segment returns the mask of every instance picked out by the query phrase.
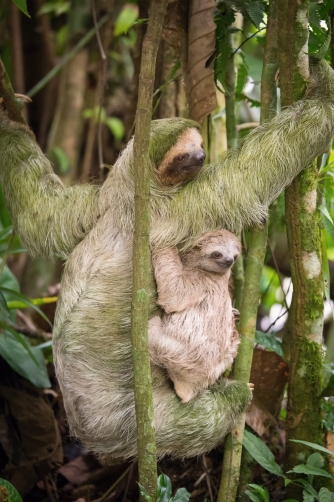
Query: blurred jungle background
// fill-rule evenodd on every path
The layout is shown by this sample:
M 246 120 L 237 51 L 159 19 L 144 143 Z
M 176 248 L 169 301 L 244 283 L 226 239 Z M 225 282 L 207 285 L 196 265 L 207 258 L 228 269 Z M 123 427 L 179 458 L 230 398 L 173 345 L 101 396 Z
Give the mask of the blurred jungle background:
M 53 162 L 55 171 L 66 185 L 85 182 L 101 184 L 134 130 L 142 40 L 147 26 L 149 1 L 86 0 L 2 0 L 0 4 L 0 55 L 16 93 L 32 98 L 23 112 L 41 147 Z M 136 462 L 104 467 L 70 435 L 52 362 L 52 326 L 63 263 L 29 258 L 14 232 L 4 202 L 0 196 L 0 375 L 0 476 L 9 480 L 17 489 L 25 502 L 41 501 L 132 501 L 138 498 Z M 261 83 L 264 52 L 268 39 L 268 23 L 276 18 L 266 1 L 173 1 L 169 3 L 158 56 L 154 98 L 153 119 L 178 116 L 193 118 L 201 123 L 208 163 L 216 160 L 260 123 Z M 293 288 L 286 230 L 286 213 L 283 193 L 271 208 L 265 262 L 262 270 L 256 335 L 250 382 L 255 384 L 254 400 L 246 416 L 247 426 L 275 455 L 266 462 L 261 456 L 251 455 L 252 445 L 243 451 L 242 471 L 237 500 L 287 500 L 284 478 L 274 466 L 279 464 L 285 472 L 296 465 L 286 464 L 287 385 L 294 348 L 291 344 L 289 321 Z M 307 412 L 305 434 L 298 437 L 334 451 L 334 402 L 333 398 L 334 332 L 333 312 L 334 288 L 334 154 L 330 151 L 316 162 L 317 214 L 315 219 L 322 254 L 323 316 L 316 352 L 322 355 L 313 361 L 310 352 L 303 364 L 307 376 L 298 392 L 308 401 L 308 389 L 314 395 Z M 174 488 L 186 487 L 193 501 L 217 501 L 224 447 L 199 458 L 178 461 L 166 459 L 159 463 L 159 469 L 169 476 Z M 309 1 L 309 53 L 334 64 L 334 47 L 330 36 L 334 26 L 334 0 Z M 303 500 L 333 500 L 329 483 L 334 472 L 327 455 L 311 449 L 307 466 L 296 470 L 304 487 Z M 243 254 L 234 271 L 234 294 L 236 306 L 240 307 L 250 235 L 246 228 L 241 235 Z M 274 86 L 272 112 L 280 108 L 279 90 Z M 316 434 L 307 428 L 307 419 L 316 416 Z M 281 8 L 283 1 L 270 1 L 271 9 Z M 275 82 L 279 82 L 278 66 L 274 72 Z M 302 304 L 306 299 L 301 292 L 298 302 Z M 276 51 L 285 50 L 276 43 Z

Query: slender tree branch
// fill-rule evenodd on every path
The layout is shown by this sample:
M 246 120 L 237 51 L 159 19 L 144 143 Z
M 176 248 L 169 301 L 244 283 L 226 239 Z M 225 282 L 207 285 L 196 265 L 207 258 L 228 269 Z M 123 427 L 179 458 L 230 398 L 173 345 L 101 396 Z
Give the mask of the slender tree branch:
M 264 28 L 260 29 L 253 34 L 249 37 L 244 40 L 233 52 L 230 57 L 231 58 L 237 53 L 244 44 L 253 38 L 259 33 L 268 27 L 266 25 Z
M 26 125 L 26 122 L 21 113 L 23 106 L 23 102 L 15 96 L 13 89 L 7 74 L 1 58 L 0 59 L 0 93 L 2 97 L 4 104 L 8 114 L 8 117 L 12 120 Z
M 157 478 L 155 432 L 153 424 L 154 416 L 152 394 L 152 383 L 148 345 L 148 320 L 150 261 L 149 235 L 150 229 L 150 165 L 148 156 L 156 60 L 167 3 L 167 0 L 152 0 L 150 6 L 148 26 L 143 42 L 139 86 L 134 145 L 135 173 L 135 227 L 133 249 L 133 291 L 131 324 L 132 350 L 134 369 L 134 382 L 137 431 L 138 464 L 140 484 L 144 486 L 154 502 L 156 496 Z
M 97 28 L 94 27 L 88 31 L 88 32 L 64 57 L 61 61 L 36 84 L 27 94 L 27 96 L 32 97 L 40 91 L 49 81 L 53 79 L 56 74 L 68 63 L 68 61 L 74 57 L 76 53 L 80 51 L 89 41 L 95 34 Z M 98 28 L 100 28 L 105 24 L 109 17 L 109 14 L 107 14 L 101 18 L 97 24 Z
M 100 35 L 99 28 L 97 21 L 95 5 L 95 1 L 92 0 L 92 6 L 93 20 L 101 58 L 101 78 L 99 84 L 99 101 L 98 124 L 98 128 L 97 132 L 98 136 L 98 151 L 99 165 L 102 173 L 104 166 L 103 154 L 102 135 L 102 126 L 101 117 L 103 106 L 105 83 L 106 83 L 107 65 L 107 58 L 105 53 Z
M 255 226 L 250 229 L 248 252 L 246 263 L 244 287 L 238 329 L 241 339 L 238 355 L 235 361 L 234 374 L 235 379 L 245 382 L 249 382 L 253 352 L 259 296 L 260 294 L 259 287 L 262 271 L 267 239 L 267 224 L 263 227 Z M 236 498 L 240 475 L 240 469 L 245 418 L 244 413 L 239 422 L 226 439 L 223 463 L 223 473 L 218 495 L 217 502 L 235 502 Z M 261 121 L 270 119 L 270 110 L 277 109 L 273 104 L 273 93 L 272 89 L 276 89 L 274 79 L 277 54 L 276 0 L 270 0 L 266 44 L 262 77 L 261 96 Z

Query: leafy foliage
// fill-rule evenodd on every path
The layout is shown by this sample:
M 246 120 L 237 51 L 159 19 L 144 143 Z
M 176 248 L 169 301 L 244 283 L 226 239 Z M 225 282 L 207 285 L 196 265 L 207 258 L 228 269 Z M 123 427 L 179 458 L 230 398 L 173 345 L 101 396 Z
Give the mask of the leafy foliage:
M 43 351 L 40 347 L 32 346 L 29 339 L 17 332 L 15 325 L 16 314 L 15 309 L 9 309 L 7 304 L 13 304 L 13 302 L 19 302 L 21 306 L 31 308 L 40 314 L 46 322 L 50 324 L 48 319 L 42 311 L 28 298 L 19 292 L 19 285 L 17 280 L 5 263 L 6 257 L 13 252 L 20 252 L 24 251 L 17 237 L 13 235 L 13 231 L 12 227 L 7 225 L 8 219 L 5 212 L 1 212 L 0 231 L 0 262 L 0 354 L 16 372 L 30 381 L 37 387 L 44 388 L 51 386 L 45 363 L 45 359 Z M 0 197 L 0 206 L 1 208 L 2 197 Z
M 266 350 L 275 352 L 282 357 L 284 357 L 283 349 L 282 346 L 282 342 L 272 334 L 270 333 L 265 333 L 257 330 L 255 336 L 255 343 L 264 346 Z
M 225 4 L 219 5 L 217 13 L 215 17 L 215 22 L 217 26 L 216 33 L 216 57 L 214 67 L 215 81 L 221 84 L 221 85 L 226 92 L 226 84 L 225 77 L 227 69 L 227 62 L 232 53 L 232 49 L 229 43 L 229 35 L 231 32 L 231 26 L 235 19 L 235 10 L 226 6 Z
M 274 460 L 274 456 L 266 445 L 261 440 L 251 433 L 245 430 L 244 432 L 243 445 L 253 458 L 263 467 L 270 472 L 276 475 L 285 477 L 281 468 Z
M 92 109 L 86 109 L 83 114 L 84 118 L 94 118 L 95 122 L 97 123 L 101 122 L 107 126 L 115 138 L 115 139 L 120 140 L 124 137 L 124 124 L 119 118 L 115 117 L 108 117 L 104 108 L 99 108 L 98 106 Z
M 4 502 L 22 502 L 22 499 L 15 487 L 10 483 L 7 480 L 0 478 L 0 500 Z
M 127 32 L 131 26 L 135 23 L 138 17 L 138 10 L 135 5 L 130 4 L 126 4 L 120 13 L 116 21 L 114 31 L 114 36 L 118 36 Z
M 18 8 L 27 16 L 30 18 L 31 17 L 29 13 L 28 12 L 27 7 L 26 0 L 13 0 L 13 1 Z
M 322 421 L 322 425 L 328 430 L 334 434 L 334 404 L 330 400 L 326 400 L 324 399 L 321 404 L 321 408 L 323 412 L 324 416 L 324 417 Z
M 168 476 L 162 473 L 158 478 L 157 483 L 157 487 L 156 502 L 188 502 L 190 495 L 185 488 L 179 488 L 173 498 L 172 493 L 172 485 L 170 480 Z M 152 502 L 152 499 L 145 488 L 141 485 L 139 485 L 141 494 L 148 502 Z
M 322 468 L 324 465 L 324 459 L 320 453 L 316 452 L 309 455 L 305 464 L 299 464 L 287 473 L 304 474 L 308 478 L 289 479 L 284 475 L 280 467 L 275 461 L 273 455 L 267 446 L 258 438 L 245 430 L 243 445 L 256 461 L 263 467 L 270 472 L 284 478 L 285 486 L 291 483 L 293 483 L 303 488 L 303 500 L 307 502 L 312 502 L 316 501 L 325 502 L 334 502 L 334 494 L 330 492 L 327 488 L 323 487 L 317 492 L 313 486 L 314 476 L 320 476 L 332 479 L 334 478 L 330 473 Z M 269 495 L 267 489 L 256 484 L 249 484 L 246 493 L 252 502 L 269 502 Z M 319 445 L 305 441 L 291 440 L 328 454 L 334 455 L 330 450 Z M 297 502 L 290 499 L 284 502 Z

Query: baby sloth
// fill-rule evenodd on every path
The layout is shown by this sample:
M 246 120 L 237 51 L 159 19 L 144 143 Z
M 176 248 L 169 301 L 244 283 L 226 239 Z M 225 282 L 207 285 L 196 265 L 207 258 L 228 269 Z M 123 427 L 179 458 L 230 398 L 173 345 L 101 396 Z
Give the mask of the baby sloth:
M 183 402 L 187 402 L 216 381 L 221 374 L 230 366 L 237 354 L 239 339 L 234 320 L 235 309 L 233 309 L 229 290 L 229 281 L 232 266 L 239 254 L 241 247 L 236 236 L 225 229 L 207 233 L 197 240 L 191 248 L 182 254 L 175 248 L 167 248 L 154 252 L 152 258 L 158 294 L 158 303 L 163 309 L 162 315 L 153 317 L 149 322 L 149 342 L 151 362 L 166 369 L 175 386 L 175 391 Z

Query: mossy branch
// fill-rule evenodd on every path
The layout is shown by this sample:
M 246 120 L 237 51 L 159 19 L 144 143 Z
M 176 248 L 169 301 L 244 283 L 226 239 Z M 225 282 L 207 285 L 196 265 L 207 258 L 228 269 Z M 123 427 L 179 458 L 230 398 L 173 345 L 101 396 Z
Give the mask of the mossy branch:
M 306 460 L 311 451 L 300 443 L 293 443 L 290 439 L 306 440 L 318 444 L 324 443 L 324 433 L 321 426 L 320 393 L 323 384 L 322 355 L 323 301 L 324 287 L 322 274 L 320 229 L 316 205 L 318 176 L 315 162 L 311 167 L 301 173 L 286 191 L 286 215 L 287 231 L 292 274 L 293 294 L 289 315 L 285 347 L 289 346 L 289 370 L 288 401 L 286 423 L 287 438 L 286 445 L 286 471 Z M 280 36 L 280 80 L 282 106 L 290 105 L 303 95 L 309 75 L 309 68 L 307 52 L 308 32 L 308 1 L 292 2 L 280 0 L 279 18 Z M 299 499 L 302 495 L 301 490 L 292 483 L 287 488 L 289 497 Z
M 134 372 L 135 405 L 136 409 L 139 482 L 143 485 L 154 501 L 156 495 L 157 477 L 155 433 L 153 423 L 154 417 L 152 395 L 152 383 L 148 345 L 148 329 L 149 281 L 151 264 L 149 243 L 150 223 L 150 168 L 148 152 L 149 146 L 153 91 L 157 53 L 159 45 L 167 0 L 152 0 L 149 13 L 148 29 L 143 41 L 141 65 L 139 81 L 139 92 L 136 119 L 134 146 L 135 172 L 135 225 L 133 255 L 133 265 L 134 269 L 133 280 L 132 319 L 131 329 Z
M 251 227 L 247 256 L 244 287 L 238 328 L 241 338 L 241 342 L 235 363 L 234 372 L 234 378 L 245 383 L 249 382 L 253 352 L 259 296 L 259 288 L 265 254 L 267 238 L 267 224 L 262 227 L 257 226 Z M 271 0 L 269 6 L 267 33 L 261 87 L 261 121 L 265 121 L 270 119 L 276 104 L 273 98 L 276 94 L 275 75 L 274 69 L 277 61 L 277 29 L 276 18 L 277 0 Z M 222 477 L 217 502 L 235 502 L 239 483 L 243 436 L 245 421 L 245 413 L 226 441 L 224 455 Z
M 21 113 L 23 106 L 22 101 L 16 97 L 14 92 L 10 81 L 2 61 L 0 57 L 0 94 L 2 98 L 4 104 L 7 111 L 8 117 L 12 120 L 26 125 L 26 122 L 24 118 Z

